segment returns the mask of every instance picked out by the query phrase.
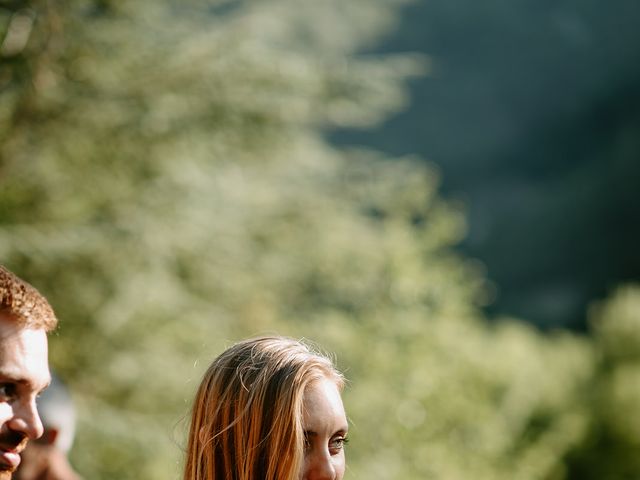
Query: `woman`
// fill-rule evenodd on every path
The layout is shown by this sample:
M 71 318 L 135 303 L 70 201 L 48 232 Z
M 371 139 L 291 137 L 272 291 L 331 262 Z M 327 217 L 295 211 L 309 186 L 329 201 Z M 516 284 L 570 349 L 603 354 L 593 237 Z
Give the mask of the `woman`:
M 184 480 L 339 480 L 343 478 L 345 467 L 344 445 L 347 441 L 348 426 L 340 394 L 345 380 L 329 359 L 313 351 L 301 342 L 281 337 L 264 337 L 241 342 L 228 349 L 215 360 L 205 374 L 194 401 L 186 458 Z

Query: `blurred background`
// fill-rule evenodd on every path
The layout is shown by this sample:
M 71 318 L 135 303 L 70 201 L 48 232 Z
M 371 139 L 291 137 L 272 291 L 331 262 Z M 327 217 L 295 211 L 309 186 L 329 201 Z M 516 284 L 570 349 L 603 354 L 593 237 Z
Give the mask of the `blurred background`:
M 560 326 L 581 330 L 585 327 L 585 305 L 595 298 L 604 298 L 618 283 L 639 279 L 640 257 L 635 250 L 640 238 L 640 139 L 638 135 L 640 120 L 640 31 L 635 27 L 640 17 L 640 4 L 625 0 L 610 2 L 561 1 L 541 3 L 520 0 L 515 2 L 482 2 L 416 1 L 402 10 L 399 27 L 368 51 L 379 53 L 418 51 L 430 56 L 430 74 L 410 82 L 411 102 L 407 109 L 371 130 L 338 132 L 333 136 L 340 144 L 361 143 L 396 156 L 414 152 L 437 163 L 442 171 L 442 195 L 464 202 L 470 231 L 459 247 L 466 255 L 484 261 L 497 292 L 489 310 L 492 315 L 518 315 L 546 329 Z
M 640 478 L 640 291 L 639 221 L 640 91 L 640 6 L 631 0 L 576 2 L 401 0 L 209 0 L 69 0 L 0 0 L 0 261 L 46 294 L 62 322 L 51 340 L 51 364 L 72 390 L 80 419 L 71 462 L 86 479 L 179 479 L 190 400 L 206 365 L 229 344 L 247 336 L 274 332 L 313 340 L 334 353 L 350 381 L 344 397 L 351 424 L 347 479 L 616 480 Z

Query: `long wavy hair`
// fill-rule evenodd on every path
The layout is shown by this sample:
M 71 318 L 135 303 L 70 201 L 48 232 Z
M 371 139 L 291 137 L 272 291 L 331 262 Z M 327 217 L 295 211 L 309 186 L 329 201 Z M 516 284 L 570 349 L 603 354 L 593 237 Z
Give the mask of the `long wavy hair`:
M 327 378 L 335 382 L 340 390 L 345 380 L 327 357 L 314 351 L 302 342 L 283 337 L 262 337 L 243 341 L 231 347 L 215 359 L 204 375 L 194 401 L 185 463 L 184 480 L 297 480 L 304 462 L 304 435 L 302 423 L 303 394 L 307 386 L 320 379 Z

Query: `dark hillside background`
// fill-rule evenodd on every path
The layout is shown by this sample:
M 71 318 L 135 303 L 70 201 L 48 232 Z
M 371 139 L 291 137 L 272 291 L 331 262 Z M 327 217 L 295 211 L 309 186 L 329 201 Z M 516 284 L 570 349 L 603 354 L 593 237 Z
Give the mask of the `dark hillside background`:
M 370 50 L 368 54 L 415 51 L 429 55 L 432 67 L 430 75 L 411 82 L 411 108 L 374 130 L 331 133 L 332 140 L 342 145 L 366 145 L 393 154 L 418 154 L 441 168 L 444 195 L 463 201 L 468 214 L 470 232 L 461 248 L 465 254 L 480 259 L 498 288 L 495 300 L 488 308 L 491 315 L 512 315 L 530 320 L 542 327 L 584 328 L 587 302 L 604 297 L 618 283 L 640 279 L 640 3 L 634 0 L 594 1 L 464 1 L 436 0 L 418 2 L 406 8 L 396 34 Z

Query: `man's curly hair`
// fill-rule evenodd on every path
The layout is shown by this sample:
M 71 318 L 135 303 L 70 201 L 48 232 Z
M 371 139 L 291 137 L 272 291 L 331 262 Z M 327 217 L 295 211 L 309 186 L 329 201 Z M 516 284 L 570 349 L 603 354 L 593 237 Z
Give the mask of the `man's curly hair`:
M 28 328 L 44 329 L 47 333 L 55 329 L 58 321 L 52 308 L 46 299 L 32 286 L 18 277 L 0 264 L 0 312 L 10 316 L 18 323 Z

